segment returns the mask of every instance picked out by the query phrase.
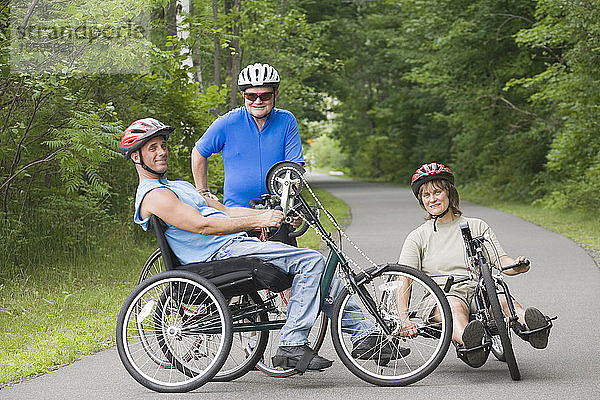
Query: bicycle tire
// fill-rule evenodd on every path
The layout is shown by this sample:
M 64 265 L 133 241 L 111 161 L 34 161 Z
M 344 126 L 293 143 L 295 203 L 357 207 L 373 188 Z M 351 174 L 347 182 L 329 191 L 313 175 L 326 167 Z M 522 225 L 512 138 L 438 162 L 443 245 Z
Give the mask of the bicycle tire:
M 167 271 L 148 278 L 133 290 L 123 305 L 118 318 L 116 334 L 117 350 L 120 358 L 127 372 L 138 382 L 147 388 L 159 392 L 185 392 L 196 389 L 206 383 L 221 369 L 231 348 L 232 336 L 232 325 L 231 314 L 223 296 L 211 282 L 193 273 L 185 271 Z M 161 353 L 168 362 L 167 364 L 157 363 L 152 356 Z M 143 335 L 145 342 L 139 339 Z M 153 349 L 149 352 L 147 346 Z
M 517 381 L 521 379 L 520 373 L 514 353 L 510 336 L 507 326 L 506 319 L 499 300 L 497 292 L 496 284 L 491 274 L 490 268 L 489 264 L 481 265 L 481 271 L 487 296 L 494 320 L 495 324 L 502 347 L 504 359 L 507 364 L 512 380 Z
M 276 331 L 271 331 L 268 344 L 262 359 L 256 363 L 256 369 L 268 376 L 278 378 L 285 378 L 296 374 L 298 372 L 293 368 L 281 368 L 272 366 L 272 359 L 278 347 L 279 337 Z M 322 345 L 326 336 L 329 319 L 324 312 L 321 311 L 309 334 L 309 343 L 315 352 L 318 352 Z M 282 294 L 278 294 L 275 298 L 270 301 L 275 301 L 275 309 L 273 312 L 274 319 L 279 319 L 286 315 Z
M 146 279 L 159 273 L 166 271 L 166 267 L 164 262 L 162 256 L 160 248 L 157 248 L 148 258 L 145 263 L 138 279 L 138 285 Z
M 231 381 L 244 375 L 254 368 L 259 360 L 262 358 L 269 340 L 269 331 L 265 330 L 242 332 L 235 332 L 235 328 L 239 318 L 238 315 L 246 313 L 253 307 L 262 307 L 264 303 L 257 291 L 249 294 L 234 297 L 228 302 L 233 321 L 233 337 L 232 346 L 224 365 L 218 373 L 213 377 L 212 381 L 221 382 Z M 254 322 L 268 322 L 268 315 L 265 311 L 254 315 Z M 246 322 L 246 319 L 238 321 L 241 323 Z
M 370 270 L 371 278 L 360 284 L 359 289 L 355 294 L 350 293 L 346 287 L 342 289 L 334 306 L 332 320 L 332 339 L 336 352 L 343 363 L 354 375 L 372 384 L 382 386 L 405 386 L 421 380 L 435 370 L 447 353 L 452 333 L 452 321 L 451 310 L 446 297 L 439 286 L 427 275 L 415 269 L 399 265 L 389 265 L 375 274 Z M 348 326 L 352 321 L 369 319 L 381 336 L 376 348 L 370 349 L 371 359 L 364 359 L 352 355 L 353 346 Z M 399 308 L 397 300 L 401 294 L 409 291 L 411 298 L 408 311 L 412 321 L 419 325 L 419 335 L 413 338 L 401 338 L 399 334 L 403 320 L 398 314 Z M 424 305 L 424 298 L 433 299 L 440 315 L 440 321 L 436 322 L 423 319 L 419 322 L 418 312 Z M 382 352 L 377 349 L 387 345 L 398 353 L 400 348 L 407 348 L 411 350 L 408 355 L 386 360 L 381 358 Z M 389 335 L 384 334 L 377 318 L 368 310 L 367 303 L 373 305 L 380 318 L 391 331 Z M 401 278 L 410 279 L 411 283 L 407 286 Z M 364 276 L 360 274 L 355 278 L 359 283 Z M 359 304 L 361 315 L 354 304 Z M 351 299 L 355 302 L 347 307 Z

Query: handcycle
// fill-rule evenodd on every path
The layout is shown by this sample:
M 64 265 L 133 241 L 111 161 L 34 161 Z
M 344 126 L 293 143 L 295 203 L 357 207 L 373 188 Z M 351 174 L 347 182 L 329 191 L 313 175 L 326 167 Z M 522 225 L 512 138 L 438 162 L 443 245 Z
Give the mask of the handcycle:
M 256 363 L 255 367 L 259 371 L 271 377 L 286 378 L 299 372 L 293 368 L 277 368 L 272 365 L 271 360 L 277 349 L 279 338 L 277 329 L 259 332 L 245 332 L 239 331 L 233 334 L 232 347 L 223 367 L 211 380 L 216 381 L 230 381 L 242 376 L 252 368 L 251 364 Z M 167 225 L 155 216 L 151 216 L 150 225 L 156 236 L 160 245 L 149 257 L 143 267 L 138 280 L 138 284 L 152 276 L 165 271 L 179 268 L 178 262 L 172 255 L 163 233 Z M 239 309 L 242 305 L 250 302 L 259 304 L 268 303 L 268 307 L 264 306 L 264 312 L 271 321 L 276 320 L 285 321 L 287 305 L 289 298 L 289 289 L 278 293 L 269 289 L 263 289 L 251 294 L 246 293 L 242 296 L 234 296 L 227 299 L 229 307 Z M 329 319 L 322 310 L 309 334 L 309 342 L 314 351 L 318 352 L 326 337 Z M 267 194 L 258 199 L 253 199 L 250 203 L 251 208 L 260 209 L 283 208 L 280 196 Z M 258 236 L 262 241 L 271 240 L 275 237 L 279 240 L 285 241 L 278 228 L 262 228 Z M 296 238 L 306 233 L 309 227 L 309 223 L 304 223 L 298 230 L 291 228 L 284 233 L 290 238 Z M 313 208 L 314 215 L 318 218 L 318 208 Z M 263 355 L 256 362 L 255 358 L 261 351 Z M 169 268 L 164 260 L 168 260 Z M 258 346 L 255 353 L 254 346 Z
M 133 291 L 123 305 L 117 324 L 117 350 L 126 370 L 140 383 L 150 389 L 162 392 L 182 392 L 196 389 L 220 374 L 226 362 L 231 362 L 225 369 L 231 374 L 219 380 L 242 376 L 260 362 L 274 370 L 264 353 L 270 332 L 279 330 L 285 323 L 284 318 L 270 319 L 270 315 L 276 314 L 276 292 L 289 285 L 289 281 L 277 287 L 256 283 L 264 280 L 260 272 L 277 273 L 259 261 L 247 270 L 252 273 L 232 279 L 208 272 L 218 270 L 208 262 L 185 266 L 186 271 L 167 264 L 167 270 L 142 281 Z M 342 236 L 349 240 L 312 191 L 303 177 L 304 169 L 297 164 L 286 162 L 275 165 L 266 177 L 269 194 L 281 198 L 286 217 L 299 215 L 321 236 L 329 251 L 320 284 L 322 308 L 331 307 L 331 334 L 335 350 L 344 365 L 354 374 L 369 383 L 384 386 L 404 386 L 424 378 L 436 368 L 445 356 L 451 340 L 452 320 L 449 304 L 440 287 L 429 277 L 417 270 L 395 264 L 371 265 L 365 269 L 344 254 L 341 247 Z M 378 338 L 368 357 L 353 354 L 354 343 L 351 337 L 358 334 L 348 330 L 349 322 L 357 318 L 369 320 Z M 331 234 L 327 233 L 316 214 L 301 195 L 302 186 L 307 187 L 319 207 L 332 221 L 340 234 L 340 245 L 336 244 Z M 410 296 L 409 313 L 418 327 L 418 336 L 406 337 L 400 335 L 405 318 L 399 314 L 398 299 L 405 294 Z M 434 299 L 440 317 L 438 322 L 417 317 L 426 297 Z M 234 333 L 247 339 L 249 346 L 243 345 L 232 360 L 231 353 Z M 163 259 L 175 260 L 166 242 L 157 235 Z M 394 357 L 382 351 L 383 347 L 393 349 Z M 265 296 L 258 294 L 267 287 L 272 294 Z M 354 312 L 345 311 L 353 308 L 349 304 L 358 305 L 359 310 Z M 279 277 L 275 282 L 282 283 L 287 278 Z M 240 299 L 228 304 L 227 299 Z M 296 366 L 295 372 L 305 372 Z M 242 264 L 246 260 L 232 260 Z
M 508 286 L 504 281 L 502 271 L 529 264 L 529 260 L 502 267 L 498 253 L 491 240 L 486 235 L 473 237 L 467 222 L 462 222 L 460 227 L 465 245 L 469 276 L 455 280 L 453 276 L 449 276 L 444 287 L 444 292 L 449 292 L 452 285 L 467 281 L 473 280 L 477 282 L 474 294 L 475 312 L 471 313 L 470 320 L 476 319 L 482 322 L 484 329 L 484 338 L 481 345 L 468 350 L 484 349 L 487 358 L 490 352 L 500 361 L 506 362 L 512 379 L 520 380 L 521 376 L 513 349 L 511 332 L 526 340 L 531 335 L 552 327 L 552 321 L 558 317 L 546 318 L 546 325 L 535 329 L 527 330 L 518 328 L 518 317 L 516 313 L 513 299 Z M 500 300 L 502 296 L 506 301 L 510 315 L 505 315 Z M 457 348 L 458 353 L 468 351 L 465 349 Z

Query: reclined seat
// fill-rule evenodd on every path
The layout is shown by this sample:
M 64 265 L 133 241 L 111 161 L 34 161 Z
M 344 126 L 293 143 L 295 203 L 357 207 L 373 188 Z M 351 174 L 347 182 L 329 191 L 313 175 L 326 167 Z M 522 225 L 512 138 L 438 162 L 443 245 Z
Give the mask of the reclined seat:
M 153 214 L 150 218 L 150 226 L 156 236 L 167 271 L 180 269 L 194 272 L 210 280 L 223 294 L 227 298 L 266 289 L 275 292 L 280 292 L 291 287 L 293 276 L 285 273 L 275 266 L 255 257 L 235 257 L 221 260 L 181 265 L 169 246 L 164 233 L 167 228 L 166 223 Z

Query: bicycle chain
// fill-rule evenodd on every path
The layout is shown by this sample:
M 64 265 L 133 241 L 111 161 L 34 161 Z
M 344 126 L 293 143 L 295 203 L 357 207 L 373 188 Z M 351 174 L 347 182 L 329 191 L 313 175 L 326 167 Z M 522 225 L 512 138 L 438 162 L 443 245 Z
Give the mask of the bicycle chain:
M 319 208 L 321 210 L 325 213 L 332 224 L 342 237 L 346 239 L 360 255 L 364 257 L 372 266 L 377 267 L 378 265 L 367 256 L 362 249 L 359 248 L 347 235 L 331 215 L 324 207 L 306 180 L 302 174 L 301 176 L 302 182 L 311 194 Z M 335 243 L 331 237 L 323 235 L 316 227 L 315 225 L 310 223 L 301 213 L 296 213 L 302 218 L 304 222 L 309 224 L 324 241 L 335 246 Z M 346 260 L 350 262 L 362 272 L 365 272 L 363 268 L 343 251 L 341 247 L 341 238 L 340 243 L 339 250 Z

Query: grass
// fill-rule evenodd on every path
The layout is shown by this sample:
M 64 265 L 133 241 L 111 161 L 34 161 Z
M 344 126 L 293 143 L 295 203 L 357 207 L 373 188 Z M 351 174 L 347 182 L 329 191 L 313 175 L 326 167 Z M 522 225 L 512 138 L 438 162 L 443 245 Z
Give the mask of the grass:
M 350 215 L 350 211 L 346 203 L 324 190 L 318 189 L 313 189 L 313 190 L 318 198 L 324 206 L 335 218 L 339 226 L 343 227 L 349 223 Z M 298 238 L 298 243 L 299 247 L 306 247 L 314 249 L 320 249 L 323 243 L 319 235 L 310 227 L 305 234 Z M 333 225 L 324 213 L 321 213 L 320 219 L 325 229 L 329 232 L 334 232 L 335 230 Z M 312 196 L 305 191 L 301 194 L 311 206 L 314 202 Z
M 90 254 L 59 260 L 50 260 L 35 270 L 14 272 L 10 277 L 6 273 L 0 276 L 0 388 L 5 384 L 48 371 L 104 349 L 114 346 L 117 317 L 123 302 L 135 285 L 142 266 L 146 259 L 157 246 L 152 234 L 144 234 L 128 220 L 113 232 L 102 233 L 107 236 L 102 246 Z M 347 205 L 327 192 L 317 191 L 318 197 L 341 224 L 350 214 Z M 314 230 L 310 230 L 299 239 L 300 246 L 318 249 L 321 242 Z M 327 218 L 322 216 L 325 226 L 332 227 Z
M 563 235 L 571 239 L 586 249 L 599 266 L 600 264 L 600 227 L 597 223 L 598 219 L 589 213 L 577 210 L 563 210 L 546 208 L 521 202 L 509 202 L 490 199 L 474 195 L 470 193 L 461 192 L 461 198 L 479 204 L 497 209 L 519 217 L 547 229 Z
M 0 284 L 0 321 L 2 340 L 0 344 L 0 385 L 28 376 L 44 372 L 114 345 L 114 340 L 117 315 L 124 300 L 134 286 L 144 260 L 156 246 L 152 241 L 149 234 L 143 236 L 129 229 L 119 228 L 118 232 L 108 233 L 102 248 L 84 256 L 69 257 L 42 265 L 34 271 L 22 271 L 9 277 L 4 275 Z

